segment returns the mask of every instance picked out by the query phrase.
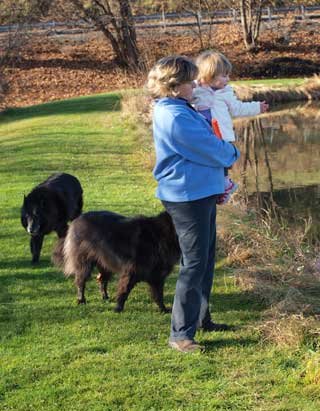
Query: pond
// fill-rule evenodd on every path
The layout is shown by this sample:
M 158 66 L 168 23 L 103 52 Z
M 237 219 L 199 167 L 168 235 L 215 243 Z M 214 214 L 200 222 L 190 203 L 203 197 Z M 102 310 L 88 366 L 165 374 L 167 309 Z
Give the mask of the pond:
M 249 208 L 254 208 L 265 216 L 280 219 L 282 223 L 300 225 L 305 230 L 306 236 L 314 241 L 320 240 L 320 103 L 305 103 L 274 108 L 270 113 L 249 119 L 237 119 L 234 124 L 237 137 L 237 144 L 241 151 L 241 160 L 233 167 L 232 176 L 239 184 L 238 199 Z

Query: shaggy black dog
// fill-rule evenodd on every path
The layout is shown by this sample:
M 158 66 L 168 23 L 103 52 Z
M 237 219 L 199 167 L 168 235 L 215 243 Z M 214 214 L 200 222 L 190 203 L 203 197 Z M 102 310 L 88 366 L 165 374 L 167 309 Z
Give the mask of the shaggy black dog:
M 21 211 L 21 222 L 26 231 L 31 235 L 30 246 L 32 257 L 32 263 L 38 263 L 44 236 L 52 231 L 56 231 L 58 237 L 65 237 L 68 227 L 67 223 L 80 215 L 82 211 L 83 202 L 81 185 L 77 178 L 71 175 L 62 173 L 52 175 L 45 181 L 34 188 L 24 199 Z
M 156 216 L 150 217 L 141 216 L 130 218 L 109 211 L 91 212 L 83 214 L 71 223 L 65 240 L 59 240 L 53 255 L 53 262 L 57 265 L 63 265 L 65 276 L 74 275 L 77 288 L 78 303 L 85 303 L 85 284 L 95 265 L 99 271 L 97 279 L 100 284 L 100 289 L 103 299 L 108 299 L 107 285 L 112 273 L 120 273 L 115 311 L 121 312 L 130 292 L 137 283 L 143 280 L 149 284 L 152 296 L 162 312 L 167 312 L 163 299 L 163 290 L 165 279 L 170 273 L 180 257 L 180 249 L 174 227 L 171 218 L 167 212 L 163 212 Z

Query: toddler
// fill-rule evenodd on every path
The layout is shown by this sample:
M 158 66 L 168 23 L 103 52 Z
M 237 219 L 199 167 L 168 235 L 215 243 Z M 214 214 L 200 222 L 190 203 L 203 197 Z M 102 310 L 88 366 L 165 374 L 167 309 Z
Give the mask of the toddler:
M 229 76 L 232 70 L 232 66 L 228 59 L 221 53 L 212 51 L 206 51 L 199 55 L 196 61 L 199 70 L 195 89 L 194 87 L 192 103 L 195 108 L 212 124 L 213 130 L 216 136 L 228 142 L 232 143 L 236 140 L 233 128 L 232 117 L 247 116 L 253 116 L 267 111 L 269 107 L 267 103 L 263 101 L 242 102 L 235 95 L 232 87 L 228 84 L 229 80 Z M 238 185 L 229 178 L 228 173 L 228 169 L 225 169 L 225 192 L 217 199 L 217 204 L 224 204 L 228 202 L 232 193 L 237 189 Z

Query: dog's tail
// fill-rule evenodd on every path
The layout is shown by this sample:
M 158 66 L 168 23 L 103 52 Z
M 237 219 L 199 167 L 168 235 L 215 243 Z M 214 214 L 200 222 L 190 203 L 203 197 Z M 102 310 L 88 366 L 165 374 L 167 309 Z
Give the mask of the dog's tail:
M 74 276 L 79 279 L 88 277 L 91 273 L 93 266 L 92 256 L 94 255 L 93 246 L 90 241 L 88 232 L 87 231 L 88 227 L 84 218 L 80 216 L 70 224 L 66 237 L 58 240 L 53 253 L 52 260 L 55 265 L 63 269 L 65 276 Z
M 54 248 L 51 259 L 54 265 L 59 268 L 63 269 L 65 275 L 67 276 L 75 274 L 77 272 L 77 268 L 74 263 L 77 258 L 76 253 L 77 247 L 75 243 L 75 237 L 73 231 L 73 223 L 68 229 L 66 236 L 62 238 L 59 238 Z
M 75 275 L 79 269 L 79 267 L 77 267 L 78 253 L 77 254 L 78 248 L 76 242 L 76 237 L 74 233 L 74 223 L 72 223 L 69 229 L 63 245 L 64 267 L 64 272 L 65 276 Z
M 65 276 L 76 276 L 76 278 L 81 278 L 91 273 L 92 268 L 92 264 L 89 260 L 88 255 L 91 246 L 85 238 L 83 238 L 83 233 L 80 232 L 83 227 L 83 223 L 81 217 L 79 217 L 72 222 L 69 227 L 68 232 L 63 242 L 57 245 L 58 262 L 62 253 L 63 265 L 63 269 Z
M 51 255 L 51 260 L 54 265 L 59 268 L 63 268 L 64 266 L 64 254 L 63 252 L 65 240 L 67 238 L 63 237 L 65 238 L 59 238 L 53 250 L 52 257 Z

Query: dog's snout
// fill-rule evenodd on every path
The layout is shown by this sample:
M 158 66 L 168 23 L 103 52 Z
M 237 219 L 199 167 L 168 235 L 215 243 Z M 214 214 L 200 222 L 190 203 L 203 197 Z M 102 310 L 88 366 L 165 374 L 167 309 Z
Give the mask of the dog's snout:
M 34 235 L 38 233 L 39 229 L 39 224 L 34 222 L 35 221 L 31 221 L 29 222 L 28 220 L 27 231 L 30 235 Z

